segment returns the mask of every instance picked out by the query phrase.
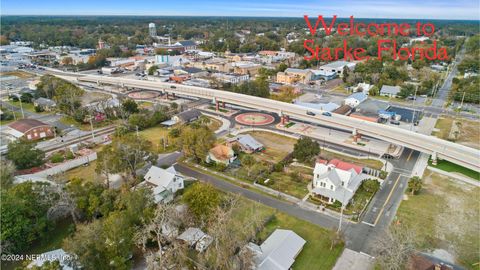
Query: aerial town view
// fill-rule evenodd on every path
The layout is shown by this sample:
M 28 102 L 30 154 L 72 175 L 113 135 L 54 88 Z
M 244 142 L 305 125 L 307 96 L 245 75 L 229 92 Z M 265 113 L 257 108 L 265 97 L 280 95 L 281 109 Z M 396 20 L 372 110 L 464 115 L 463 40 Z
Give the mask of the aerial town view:
M 277 0 L 116 1 L 0 0 L 0 269 L 11 270 L 143 269 L 162 270 L 480 270 L 480 1 L 347 0 L 343 1 Z

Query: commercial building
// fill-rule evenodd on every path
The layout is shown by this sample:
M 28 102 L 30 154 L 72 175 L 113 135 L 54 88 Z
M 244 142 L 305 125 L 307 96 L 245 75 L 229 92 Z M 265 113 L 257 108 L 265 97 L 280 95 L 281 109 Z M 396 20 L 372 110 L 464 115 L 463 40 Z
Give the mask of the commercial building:
M 344 68 L 346 67 L 353 71 L 354 67 L 355 69 L 356 63 L 344 61 L 335 61 L 322 66 L 319 69 L 322 71 L 329 72 L 333 72 L 342 77 L 343 76 Z
M 300 83 L 305 83 L 303 84 L 309 83 L 312 79 L 312 77 L 313 73 L 308 69 L 304 69 L 288 68 L 283 72 L 278 72 L 277 75 L 276 82 L 279 83 L 289 84 Z
M 1 131 L 11 135 L 17 138 L 23 138 L 27 140 L 32 141 L 41 139 L 46 138 L 53 137 L 55 134 L 54 128 L 52 126 L 35 119 L 22 119 L 17 121 L 10 124 L 8 129 Z

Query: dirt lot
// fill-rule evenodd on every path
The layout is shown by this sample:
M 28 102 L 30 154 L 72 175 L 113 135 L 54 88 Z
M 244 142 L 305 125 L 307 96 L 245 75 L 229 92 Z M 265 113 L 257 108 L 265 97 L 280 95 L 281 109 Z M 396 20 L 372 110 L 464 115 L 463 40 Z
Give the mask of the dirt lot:
M 450 132 L 452 128 L 452 125 L 457 125 L 459 133 L 455 142 L 463 145 L 478 149 L 480 149 L 480 122 L 471 120 L 461 119 L 454 121 L 454 119 L 449 117 L 445 117 L 438 120 L 435 128 L 438 130 L 433 133 L 433 135 L 446 140 L 449 139 Z
M 456 262 L 470 269 L 478 269 L 472 265 L 478 261 L 480 246 L 480 212 L 478 209 L 478 198 L 480 194 L 480 188 L 466 184 L 457 182 L 448 178 L 431 172 L 427 170 L 423 178 L 424 182 L 424 186 L 419 195 L 412 196 L 408 196 L 408 200 L 404 200 L 401 204 L 397 214 L 398 221 L 405 224 L 416 231 L 419 241 L 419 248 L 423 250 L 430 251 L 437 249 L 442 249 L 448 252 L 456 258 Z
M 86 105 L 90 103 L 111 98 L 111 96 L 107 94 L 99 92 L 95 92 L 87 91 L 89 92 L 85 92 L 85 93 L 82 97 L 82 104 L 85 105 Z
M 12 71 L 10 72 L 2 72 L 1 71 L 0 76 L 16 76 L 16 77 L 24 79 L 36 77 L 34 75 L 23 71 Z

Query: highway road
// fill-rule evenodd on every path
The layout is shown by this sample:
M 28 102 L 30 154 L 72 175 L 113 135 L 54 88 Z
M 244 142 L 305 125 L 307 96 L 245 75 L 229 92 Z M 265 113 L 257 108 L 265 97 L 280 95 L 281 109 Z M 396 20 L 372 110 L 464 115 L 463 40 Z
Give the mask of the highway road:
M 60 77 L 74 81 L 99 83 L 117 85 L 121 87 L 132 87 L 172 93 L 179 95 L 191 96 L 201 98 L 206 98 L 231 104 L 236 104 L 251 108 L 272 112 L 283 115 L 317 124 L 326 125 L 350 131 L 355 129 L 362 134 L 380 139 L 429 154 L 436 153 L 437 157 L 453 162 L 471 169 L 479 171 L 480 167 L 478 160 L 480 156 L 480 151 L 478 150 L 434 137 L 405 130 L 394 127 L 366 121 L 341 115 L 323 116 L 321 111 L 315 110 L 308 110 L 317 114 L 314 116 L 306 114 L 306 109 L 298 105 L 257 97 L 224 91 L 198 87 L 167 83 L 121 78 L 114 78 L 101 76 L 89 75 L 84 76 L 77 74 L 64 74 Z

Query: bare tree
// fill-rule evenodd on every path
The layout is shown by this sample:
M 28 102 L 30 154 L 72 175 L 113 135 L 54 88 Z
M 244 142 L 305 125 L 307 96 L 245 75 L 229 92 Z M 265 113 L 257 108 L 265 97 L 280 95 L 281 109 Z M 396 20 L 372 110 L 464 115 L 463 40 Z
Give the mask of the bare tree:
M 382 269 L 391 270 L 400 270 L 404 268 L 409 258 L 415 250 L 416 240 L 415 232 L 401 225 L 393 225 L 388 228 L 376 239 L 374 252 L 377 258 L 377 261 L 380 265 Z
M 206 252 L 206 259 L 210 267 L 214 269 L 245 269 L 244 265 L 253 265 L 253 253 L 244 250 L 246 245 L 255 235 L 258 228 L 262 223 L 261 217 L 253 206 L 251 215 L 245 221 L 234 217 L 235 212 L 242 207 L 240 197 L 238 196 L 229 197 L 223 206 L 217 208 L 214 217 L 209 225 L 208 233 L 214 238 L 213 244 Z
M 146 254 L 147 268 L 152 270 L 161 269 L 169 269 L 173 266 L 182 264 L 187 256 L 186 255 L 188 247 L 179 242 L 175 241 L 176 233 L 175 233 L 182 224 L 183 220 L 184 220 L 182 216 L 187 213 L 177 211 L 175 204 L 159 204 L 155 211 L 154 217 L 149 221 L 144 223 L 143 228 L 135 233 L 135 242 Z M 156 245 L 154 249 L 147 249 L 147 244 L 150 240 L 154 241 Z
M 49 185 L 49 189 L 48 194 L 51 194 L 47 198 L 47 200 L 51 200 L 53 203 L 49 210 L 47 212 L 47 217 L 50 219 L 55 219 L 63 216 L 70 215 L 75 224 L 78 224 L 79 220 L 79 215 L 77 211 L 77 205 L 74 199 L 65 187 L 65 185 L 60 183 L 56 183 L 58 184 Z

